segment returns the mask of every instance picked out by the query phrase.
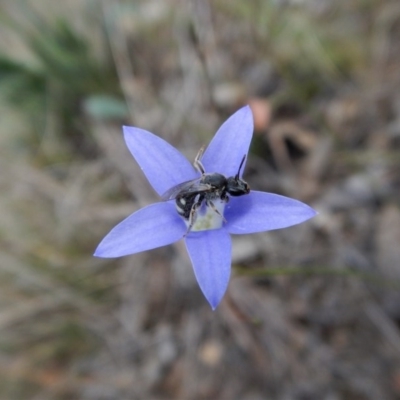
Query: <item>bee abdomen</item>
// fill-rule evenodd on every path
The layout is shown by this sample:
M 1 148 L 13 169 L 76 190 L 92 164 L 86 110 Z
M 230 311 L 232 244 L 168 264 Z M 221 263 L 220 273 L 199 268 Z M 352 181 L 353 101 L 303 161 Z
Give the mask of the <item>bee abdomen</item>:
M 186 204 L 187 204 L 186 200 L 182 197 L 183 198 L 177 198 L 176 201 L 176 209 L 179 215 L 180 215 L 185 218 L 186 210 Z
M 193 195 L 187 195 L 181 196 L 176 198 L 176 204 L 175 202 L 176 209 L 179 215 L 181 215 L 184 219 L 189 220 L 192 208 L 193 208 L 194 204 L 202 201 L 204 197 L 199 194 L 195 194 Z

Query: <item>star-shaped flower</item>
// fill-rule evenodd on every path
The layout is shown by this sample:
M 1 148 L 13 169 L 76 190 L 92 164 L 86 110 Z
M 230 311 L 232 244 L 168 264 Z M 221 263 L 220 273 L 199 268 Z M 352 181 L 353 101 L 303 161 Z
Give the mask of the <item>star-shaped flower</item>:
M 178 205 L 178 200 L 161 201 L 143 208 L 132 214 L 112 229 L 99 244 L 94 255 L 98 257 L 113 258 L 141 252 L 170 244 L 179 240 L 184 239 L 197 281 L 204 295 L 214 310 L 219 304 L 228 286 L 231 267 L 231 243 L 230 234 L 247 234 L 283 228 L 298 224 L 317 214 L 313 209 L 299 201 L 275 194 L 255 191 L 237 197 L 226 194 L 229 199 L 219 200 L 218 196 L 204 198 L 203 193 L 213 192 L 210 186 L 202 185 L 205 192 L 194 193 L 203 176 L 180 152 L 158 136 L 139 128 L 125 126 L 123 130 L 126 143 L 130 151 L 156 192 L 161 196 L 165 195 L 170 189 L 187 181 L 196 180 L 190 190 L 197 196 L 183 197 Z M 247 106 L 236 112 L 220 127 L 199 161 L 207 174 L 217 173 L 242 181 L 240 176 L 244 166 L 239 170 L 243 158 L 248 152 L 253 132 L 253 119 L 251 109 Z M 189 221 L 179 214 L 186 207 L 186 214 L 191 213 L 193 205 L 197 200 L 200 204 L 198 209 L 192 212 L 193 225 L 188 231 Z

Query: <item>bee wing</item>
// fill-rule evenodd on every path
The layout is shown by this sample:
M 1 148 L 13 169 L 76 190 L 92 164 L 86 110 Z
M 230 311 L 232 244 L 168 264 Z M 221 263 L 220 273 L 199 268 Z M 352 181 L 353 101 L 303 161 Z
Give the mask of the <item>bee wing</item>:
M 184 193 L 188 194 L 192 193 L 203 192 L 211 189 L 209 184 L 200 183 L 201 177 L 192 180 L 184 182 L 172 187 L 168 190 L 161 196 L 162 200 L 167 201 L 176 198 L 179 194 Z

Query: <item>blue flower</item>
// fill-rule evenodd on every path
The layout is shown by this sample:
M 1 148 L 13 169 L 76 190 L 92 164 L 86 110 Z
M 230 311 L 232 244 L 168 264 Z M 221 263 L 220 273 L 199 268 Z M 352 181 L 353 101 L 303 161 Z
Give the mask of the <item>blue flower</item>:
M 111 258 L 123 256 L 140 252 L 171 244 L 179 240 L 184 239 L 197 281 L 204 295 L 214 310 L 219 304 L 228 286 L 231 267 L 231 243 L 230 234 L 247 234 L 283 228 L 298 224 L 314 216 L 316 212 L 308 206 L 296 200 L 274 194 L 250 190 L 249 194 L 236 197 L 230 196 L 229 201 L 212 200 L 214 207 L 207 207 L 205 199 L 194 216 L 194 224 L 188 233 L 188 221 L 178 214 L 176 201 L 162 201 L 143 208 L 132 214 L 112 229 L 99 244 L 94 255 L 98 257 Z M 158 136 L 139 128 L 125 126 L 123 130 L 126 143 L 130 151 L 156 192 L 161 196 L 173 187 L 187 181 L 198 179 L 201 175 L 181 153 Z M 237 176 L 241 161 L 248 152 L 253 132 L 253 118 L 250 108 L 246 106 L 236 112 L 219 129 L 201 158 L 201 163 L 207 173 L 217 172 L 227 177 Z

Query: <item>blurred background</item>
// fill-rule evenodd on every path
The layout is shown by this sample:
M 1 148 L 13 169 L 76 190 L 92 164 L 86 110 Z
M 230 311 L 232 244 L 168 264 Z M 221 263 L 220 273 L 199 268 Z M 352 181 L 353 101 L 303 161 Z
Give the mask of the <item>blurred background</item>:
M 100 400 L 128 399 L 353 400 L 400 399 L 400 7 L 398 0 L 192 0 L 69 0 L 0 1 L 0 399 L 77 399 Z M 191 160 L 228 116 L 245 104 L 251 104 L 255 121 L 255 133 L 245 175 L 252 188 L 293 197 L 313 206 L 320 215 L 294 228 L 234 238 L 233 271 L 228 293 L 213 313 L 197 286 L 183 243 L 115 260 L 96 259 L 91 255 L 102 237 L 119 221 L 157 198 L 123 143 L 121 124 L 135 125 L 154 132 L 179 148 Z

